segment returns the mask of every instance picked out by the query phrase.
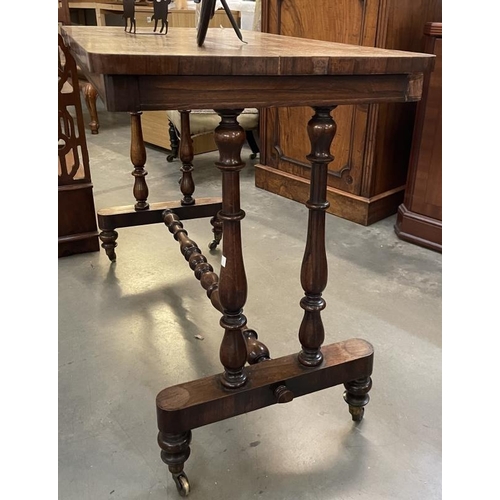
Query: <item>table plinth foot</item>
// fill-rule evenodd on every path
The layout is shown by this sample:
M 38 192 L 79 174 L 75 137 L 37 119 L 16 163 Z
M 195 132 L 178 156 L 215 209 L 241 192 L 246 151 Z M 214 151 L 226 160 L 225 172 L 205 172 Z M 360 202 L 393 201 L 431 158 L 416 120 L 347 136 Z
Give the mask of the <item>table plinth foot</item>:
M 123 227 L 129 227 L 152 224 L 163 222 L 163 214 L 165 210 L 170 210 L 184 220 L 199 218 L 214 217 L 221 208 L 222 204 L 220 198 L 198 198 L 195 204 L 191 205 L 184 205 L 179 201 L 174 201 L 151 203 L 146 210 L 137 211 L 134 205 L 111 207 L 99 210 L 97 214 L 98 225 L 101 232 L 99 236 L 102 242 L 102 246 L 105 250 L 108 257 L 113 263 L 116 259 L 116 255 L 114 249 L 117 246 L 116 241 L 118 234 L 115 229 Z
M 296 354 L 286 356 L 251 365 L 245 368 L 249 382 L 240 388 L 228 390 L 221 384 L 219 374 L 170 387 L 161 391 L 156 398 L 158 424 L 160 433 L 177 434 L 278 403 L 275 391 L 278 386 L 283 385 L 292 392 L 295 398 L 341 384 L 349 385 L 348 394 L 353 406 L 359 406 L 350 382 L 370 378 L 373 366 L 373 347 L 367 341 L 360 339 L 352 339 L 323 347 L 324 362 L 318 367 L 306 368 L 298 360 Z M 363 398 L 367 398 L 366 392 Z
M 119 206 L 100 209 L 97 214 L 98 224 L 101 231 L 107 231 L 114 230 L 121 227 L 129 227 L 159 223 L 163 223 L 163 211 L 170 210 L 176 214 L 182 220 L 210 217 L 214 217 L 221 208 L 222 204 L 220 198 L 198 198 L 195 204 L 191 205 L 184 205 L 179 201 L 171 201 L 151 203 L 147 210 L 137 211 L 134 205 Z
M 370 376 L 358 379 L 343 384 L 346 389 L 343 395 L 344 399 L 349 406 L 349 410 L 353 421 L 359 422 L 363 419 L 364 413 L 364 408 L 368 403 L 370 399 L 368 393 L 372 386 L 372 381 Z
M 373 346 L 363 339 L 352 339 L 322 347 L 323 359 L 321 366 L 305 368 L 299 361 L 297 354 L 291 355 L 256 363 L 246 367 L 248 382 L 239 389 L 227 389 L 220 383 L 220 374 L 166 388 L 159 393 L 156 400 L 159 435 L 159 443 L 162 450 L 162 458 L 173 474 L 182 474 L 184 463 L 189 456 L 189 444 L 191 437 L 191 430 L 200 427 L 275 404 L 288 403 L 298 397 L 341 384 L 345 384 L 346 392 L 345 399 L 353 410 L 352 415 L 355 420 L 362 416 L 363 407 L 369 400 L 367 393 L 372 385 L 370 377 L 373 367 Z

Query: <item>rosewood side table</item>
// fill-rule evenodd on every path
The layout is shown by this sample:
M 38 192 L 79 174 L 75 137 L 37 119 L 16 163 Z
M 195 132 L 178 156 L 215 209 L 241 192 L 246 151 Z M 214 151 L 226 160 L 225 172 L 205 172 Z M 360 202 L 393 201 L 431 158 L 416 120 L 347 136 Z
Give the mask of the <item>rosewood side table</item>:
M 327 261 L 325 247 L 325 225 L 327 165 L 333 160 L 329 150 L 337 127 L 330 113 L 337 105 L 416 101 L 421 98 L 423 75 L 432 69 L 434 56 L 287 37 L 250 31 L 244 32 L 245 46 L 238 41 L 231 30 L 209 30 L 203 48 L 196 45 L 196 29 L 175 27 L 164 37 L 131 35 L 119 28 L 63 27 L 62 32 L 66 45 L 88 78 L 98 89 L 108 110 L 128 112 L 133 116 L 132 138 L 134 147 L 141 147 L 140 114 L 142 110 L 195 109 L 213 108 L 220 116 L 220 123 L 214 133 L 220 156 L 215 166 L 222 172 L 222 206 L 217 216 L 222 222 L 223 240 L 220 273 L 216 274 L 195 242 L 190 239 L 180 220 L 183 214 L 166 206 L 161 213 L 163 221 L 178 242 L 182 253 L 213 305 L 221 314 L 220 324 L 224 332 L 220 350 L 223 373 L 166 388 L 158 394 L 156 402 L 161 458 L 168 466 L 181 496 L 189 494 L 189 483 L 183 467 L 190 454 L 191 431 L 195 428 L 278 403 L 288 403 L 294 398 L 340 384 L 345 386 L 344 398 L 354 421 L 363 419 L 364 406 L 368 403 L 373 363 L 373 347 L 362 339 L 352 339 L 323 346 L 325 330 L 320 314 L 326 304 L 321 294 L 327 285 Z M 249 326 L 242 311 L 248 294 L 241 242 L 241 222 L 246 214 L 240 207 L 239 171 L 244 167 L 240 154 L 246 135 L 238 123 L 238 115 L 244 107 L 266 108 L 280 106 L 312 106 L 312 117 L 307 125 L 312 149 L 307 158 L 311 165 L 310 197 L 307 203 L 308 215 L 307 235 L 300 276 L 304 295 L 299 305 L 304 311 L 298 334 L 300 347 L 297 352 L 274 360 Z M 138 180 L 144 167 L 143 163 L 136 166 Z

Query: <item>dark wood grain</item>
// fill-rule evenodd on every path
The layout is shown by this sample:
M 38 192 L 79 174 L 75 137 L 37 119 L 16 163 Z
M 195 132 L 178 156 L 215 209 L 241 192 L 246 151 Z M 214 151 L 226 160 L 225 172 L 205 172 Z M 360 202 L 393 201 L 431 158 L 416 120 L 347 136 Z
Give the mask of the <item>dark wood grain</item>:
M 179 156 L 182 163 L 181 170 L 180 190 L 181 190 L 183 196 L 180 202 L 184 205 L 191 205 L 195 203 L 195 200 L 192 195 L 193 195 L 195 188 L 192 172 L 193 172 L 193 163 L 194 152 L 190 129 L 190 117 L 189 119 L 190 110 L 181 110 L 181 131 Z
M 326 108 L 315 108 L 315 113 L 309 122 L 307 128 L 311 146 L 311 151 L 307 158 L 311 163 L 310 195 L 306 205 L 309 211 L 306 244 L 301 270 L 301 282 L 305 295 L 300 302 L 300 306 L 304 309 L 304 314 L 299 331 L 299 339 L 302 349 L 298 357 L 299 361 L 305 366 L 317 366 L 323 361 L 321 346 L 324 340 L 324 328 L 320 312 L 327 306 L 321 294 L 327 285 L 328 275 L 325 242 L 325 212 L 329 205 L 326 199 L 326 182 L 328 164 L 334 159 L 330 154 L 330 147 L 336 132 L 336 125 L 331 115 L 332 107 Z
M 432 66 L 433 57 L 428 54 L 397 51 L 295 38 L 250 31 L 243 31 L 247 44 L 242 45 L 231 30 L 212 30 L 208 33 L 203 47 L 198 47 L 196 41 L 196 30 L 192 28 L 171 28 L 168 37 L 132 37 L 119 28 L 109 27 L 72 26 L 62 28 L 62 34 L 76 58 L 88 72 L 99 74 L 152 75 L 213 75 L 217 76 L 232 75 L 274 76 L 407 74 L 424 72 Z
M 219 374 L 169 387 L 159 393 L 156 400 L 159 432 L 170 433 L 179 433 L 278 403 L 273 389 L 275 384 L 284 382 L 296 398 L 320 390 L 371 375 L 373 367 L 373 347 L 366 341 L 359 339 L 352 339 L 347 341 L 328 345 L 323 347 L 324 362 L 319 367 L 306 368 L 298 362 L 297 355 L 286 356 L 247 367 L 247 372 L 250 382 L 237 391 L 229 391 L 222 386 Z
M 222 206 L 220 198 L 199 198 L 194 205 L 184 205 L 179 201 L 172 201 L 151 203 L 148 210 L 140 212 L 136 211 L 134 205 L 108 207 L 98 210 L 97 215 L 99 226 L 102 230 L 112 230 L 117 228 L 143 225 L 159 223 L 163 222 L 163 212 L 166 210 L 171 210 L 175 213 L 183 220 L 206 217 L 212 217 L 216 215 Z
M 220 323 L 224 330 L 224 334 L 220 349 L 220 360 L 225 369 L 220 381 L 226 388 L 237 389 L 246 383 L 247 378 L 244 367 L 247 357 L 246 343 L 243 334 L 247 321 L 243 313 L 243 307 L 247 298 L 247 282 L 244 265 L 241 238 L 241 222 L 246 214 L 240 207 L 239 171 L 246 165 L 241 159 L 241 150 L 245 140 L 245 132 L 236 119 L 243 109 L 237 110 L 215 110 L 221 118 L 220 125 L 214 130 L 214 139 L 219 151 L 219 159 L 215 164 L 222 174 L 222 208 L 217 217 L 222 221 L 223 237 L 222 258 L 219 287 L 219 298 L 223 313 Z
M 178 28 L 167 37 L 129 37 L 119 29 L 87 27 L 66 27 L 63 32 L 83 70 L 99 91 L 108 110 L 137 112 L 141 110 L 254 107 L 314 105 L 390 102 L 407 102 L 420 100 L 423 73 L 433 66 L 433 58 L 429 55 L 322 42 L 253 32 L 246 33 L 248 45 L 235 47 L 234 36 L 229 40 L 226 31 L 210 32 L 204 46 L 199 48 L 191 37 L 196 32 L 189 28 Z

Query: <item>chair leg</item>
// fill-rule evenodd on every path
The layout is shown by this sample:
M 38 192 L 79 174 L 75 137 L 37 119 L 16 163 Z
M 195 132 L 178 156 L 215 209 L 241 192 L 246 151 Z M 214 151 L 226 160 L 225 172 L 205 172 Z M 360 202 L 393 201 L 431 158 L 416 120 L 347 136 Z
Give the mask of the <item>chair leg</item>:
M 246 133 L 246 139 L 250 148 L 252 152 L 250 156 L 251 159 L 255 159 L 260 150 L 255 138 L 254 134 L 252 130 L 247 130 Z
M 179 137 L 178 132 L 175 127 L 173 123 L 169 120 L 169 131 L 170 145 L 171 153 L 167 157 L 167 162 L 172 162 L 178 157 L 179 145 Z
M 89 124 L 90 129 L 92 134 L 98 134 L 99 126 L 100 128 L 98 117 L 96 104 L 98 95 L 96 89 L 89 83 L 85 83 L 83 86 L 83 92 L 87 108 L 90 115 L 91 120 Z

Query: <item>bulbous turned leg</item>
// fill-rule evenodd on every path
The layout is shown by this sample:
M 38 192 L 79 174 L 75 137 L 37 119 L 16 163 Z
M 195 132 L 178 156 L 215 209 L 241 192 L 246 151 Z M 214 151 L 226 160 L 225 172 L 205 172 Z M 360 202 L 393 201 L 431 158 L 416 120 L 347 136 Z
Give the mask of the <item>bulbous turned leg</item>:
M 116 262 L 116 254 L 114 249 L 117 245 L 116 241 L 118 237 L 118 233 L 113 230 L 106 230 L 108 231 L 103 231 L 98 235 L 102 243 L 101 247 L 105 250 L 106 254 L 111 262 Z
M 327 285 L 328 277 L 328 271 L 325 240 L 325 216 L 329 203 L 327 199 L 327 188 L 328 164 L 334 159 L 330 152 L 330 148 L 336 132 L 336 125 L 330 113 L 336 106 L 328 107 L 314 107 L 315 113 L 308 123 L 307 129 L 311 144 L 311 153 L 306 157 L 311 163 L 310 196 L 306 204 L 309 211 L 306 244 L 301 269 L 301 284 L 305 294 L 299 304 L 305 312 L 299 330 L 299 340 L 302 348 L 298 356 L 298 360 L 303 366 L 312 368 L 323 364 L 323 355 L 320 349 L 325 338 L 325 332 L 320 312 L 327 306 L 322 294 Z
M 210 223 L 213 227 L 212 231 L 214 235 L 214 239 L 213 240 L 208 246 L 210 250 L 215 250 L 219 244 L 222 238 L 223 232 L 222 221 L 216 216 L 215 216 L 211 218 Z
M 352 420 L 358 422 L 362 420 L 364 415 L 364 408 L 368 403 L 370 399 L 368 393 L 372 386 L 372 382 L 371 377 L 367 377 L 359 379 L 343 384 L 346 389 L 343 396 L 349 407 L 349 411 L 352 417 Z
M 192 173 L 193 171 L 193 163 L 194 152 L 190 129 L 190 110 L 181 110 L 181 133 L 179 154 L 182 164 L 180 171 L 182 175 L 180 182 L 180 189 L 183 196 L 181 200 L 181 205 L 192 205 L 196 202 L 192 195 L 195 190 L 195 186 Z
M 191 431 L 178 434 L 169 434 L 160 432 L 158 435 L 158 443 L 161 449 L 161 459 L 167 465 L 175 483 L 180 496 L 185 497 L 189 495 L 190 489 L 189 481 L 183 470 L 184 464 L 190 456 L 190 449 L 189 444 L 191 443 L 192 435 Z
M 91 120 L 89 124 L 90 129 L 92 134 L 98 134 L 99 126 L 98 116 L 97 111 L 97 91 L 93 85 L 87 82 L 83 88 L 83 92 L 87 108 L 90 115 Z

